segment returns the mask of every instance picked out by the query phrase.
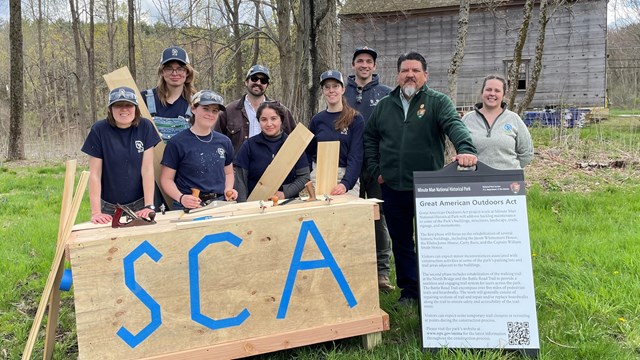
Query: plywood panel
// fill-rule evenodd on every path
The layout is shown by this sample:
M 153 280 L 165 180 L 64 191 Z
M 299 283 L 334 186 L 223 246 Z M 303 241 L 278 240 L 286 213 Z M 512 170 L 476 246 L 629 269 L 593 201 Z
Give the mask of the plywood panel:
M 140 227 L 140 232 L 120 233 L 115 237 L 104 229 L 77 231 L 70 246 L 74 277 L 78 340 L 80 359 L 137 359 L 256 338 L 306 330 L 333 324 L 349 323 L 364 318 L 381 316 L 378 298 L 376 262 L 372 204 L 359 201 L 353 203 L 309 208 L 294 208 L 252 215 L 216 219 L 184 228 L 171 223 Z M 123 326 L 135 334 L 150 322 L 150 310 L 125 286 L 123 259 L 145 241 L 163 255 L 157 262 L 144 254 L 135 263 L 135 280 L 161 307 L 162 325 L 134 349 L 115 334 Z M 202 313 L 216 320 L 231 317 L 247 309 L 251 314 L 241 325 L 214 330 L 192 320 L 189 264 L 195 260 L 188 253 L 208 234 L 232 233 L 242 241 L 237 247 L 227 242 L 211 244 L 197 256 Z M 357 304 L 351 308 L 332 271 L 327 268 L 298 271 L 286 315 L 278 320 L 278 313 L 295 248 L 300 239 L 306 239 L 301 261 L 325 259 L 317 244 L 325 243 L 346 281 Z M 303 228 L 312 230 L 313 237 L 307 233 Z
M 340 147 L 340 141 L 328 141 L 326 142 L 318 142 L 317 157 L 316 182 L 316 195 L 320 196 L 325 194 L 330 195 L 333 189 L 338 184 L 338 171 Z

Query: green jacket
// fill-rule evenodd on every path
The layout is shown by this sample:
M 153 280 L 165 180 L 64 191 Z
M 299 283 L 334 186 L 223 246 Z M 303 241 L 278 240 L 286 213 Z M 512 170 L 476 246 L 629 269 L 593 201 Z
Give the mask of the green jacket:
M 445 134 L 447 135 L 455 147 L 458 154 L 477 154 L 468 130 L 462 122 L 451 100 L 444 94 L 429 88 L 425 84 L 411 100 L 406 120 L 400 98 L 400 87 L 396 87 L 389 95 L 380 100 L 365 127 L 364 139 L 365 163 L 369 172 L 376 180 L 380 174 L 388 186 L 397 191 L 413 191 L 413 171 L 431 171 L 441 169 L 444 165 Z

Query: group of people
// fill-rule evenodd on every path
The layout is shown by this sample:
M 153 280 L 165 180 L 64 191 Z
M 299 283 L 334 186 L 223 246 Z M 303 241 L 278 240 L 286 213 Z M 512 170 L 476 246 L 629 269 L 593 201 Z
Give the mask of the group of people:
M 482 85 L 479 104 L 461 119 L 450 97 L 427 86 L 428 73 L 426 59 L 416 51 L 401 55 L 397 62 L 397 86 L 393 89 L 380 83 L 376 70 L 377 52 L 370 47 L 358 47 L 352 55 L 352 74 L 345 79 L 340 71 L 328 70 L 321 74 L 320 83 L 326 108 L 311 119 L 309 128 L 315 137 L 274 195 L 281 199 L 295 197 L 315 175 L 318 142 L 340 141 L 338 180 L 331 195 L 350 194 L 384 200 L 384 210 L 375 224 L 375 233 L 379 290 L 385 291 L 395 290 L 389 279 L 391 252 L 395 260 L 397 284 L 401 289 L 399 303 L 410 303 L 418 298 L 418 288 L 414 225 L 413 172 L 438 170 L 444 166 L 445 135 L 452 141 L 457 153 L 452 160 L 464 167 L 474 166 L 479 160 L 497 169 L 512 169 L 525 167 L 533 159 L 533 146 L 528 130 L 518 115 L 508 110 L 503 100 L 508 87 L 504 78 L 495 75 L 487 76 Z M 195 72 L 184 49 L 172 46 L 163 51 L 158 71 L 158 87 L 145 91 L 144 99 L 154 119 L 141 118 L 135 91 L 126 87 L 114 88 L 109 94 L 107 118 L 94 124 L 81 150 L 89 155 L 91 222 L 109 223 L 116 204 L 125 204 L 143 218 L 155 211 L 153 167 L 153 147 L 164 139 L 166 146 L 161 163 L 160 188 L 173 200 L 172 209 L 194 209 L 215 200 L 245 201 L 297 123 L 288 108 L 264 95 L 271 81 L 269 69 L 258 64 L 250 67 L 245 79 L 246 94 L 225 106 L 222 97 L 211 90 L 196 91 L 194 87 Z M 163 137 L 159 137 L 151 121 L 155 122 Z

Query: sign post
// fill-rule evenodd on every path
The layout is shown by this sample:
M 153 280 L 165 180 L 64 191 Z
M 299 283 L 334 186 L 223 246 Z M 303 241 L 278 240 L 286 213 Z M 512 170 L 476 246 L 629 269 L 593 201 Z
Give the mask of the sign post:
M 458 171 L 456 162 L 439 171 L 414 173 L 418 263 L 419 271 L 422 344 L 424 349 L 435 350 L 442 348 L 504 349 L 519 350 L 532 357 L 538 357 L 539 343 L 526 204 L 526 192 L 522 170 L 497 170 L 479 162 L 476 170 Z

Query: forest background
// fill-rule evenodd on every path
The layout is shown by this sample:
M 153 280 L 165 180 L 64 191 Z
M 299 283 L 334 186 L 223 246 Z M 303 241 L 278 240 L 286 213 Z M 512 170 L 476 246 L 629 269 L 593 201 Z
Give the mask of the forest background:
M 87 0 L 1 0 L 0 5 L 0 112 L 0 159 L 50 159 L 82 157 L 79 148 L 90 127 L 96 120 L 104 117 L 107 89 L 101 76 L 123 66 L 128 66 L 141 90 L 156 86 L 159 55 L 166 46 L 179 45 L 186 49 L 197 72 L 196 87 L 213 89 L 222 94 L 226 102 L 239 98 L 244 90 L 244 74 L 252 64 L 260 63 L 269 67 L 275 80 L 268 90 L 269 96 L 280 100 L 290 108 L 299 121 L 306 123 L 320 109 L 318 75 L 323 70 L 340 67 L 339 28 L 339 12 L 345 0 Z M 614 108 L 635 109 L 639 104 L 640 42 L 640 0 L 609 0 L 607 54 L 608 103 Z M 465 21 L 470 3 L 489 6 L 502 0 L 461 0 L 458 42 L 450 67 L 449 89 L 436 89 L 455 94 L 456 70 L 464 60 Z M 570 6 L 570 0 L 526 0 L 522 6 L 545 6 L 552 18 L 554 7 Z M 17 40 L 20 40 L 23 57 L 21 66 L 10 66 L 15 57 Z M 537 37 L 524 27 L 524 36 Z M 523 22 L 539 20 L 526 17 Z

